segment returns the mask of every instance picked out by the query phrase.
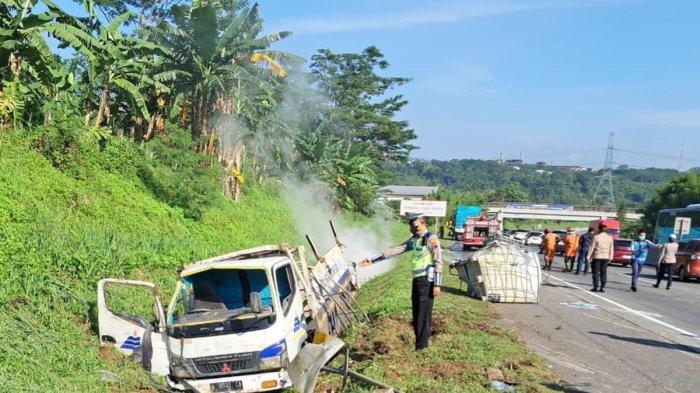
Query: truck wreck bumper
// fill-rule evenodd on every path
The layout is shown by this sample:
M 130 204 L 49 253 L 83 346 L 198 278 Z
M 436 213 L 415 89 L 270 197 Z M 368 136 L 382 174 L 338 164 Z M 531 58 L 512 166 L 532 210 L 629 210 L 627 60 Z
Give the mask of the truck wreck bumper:
M 260 392 L 273 391 L 289 387 L 293 384 L 286 370 L 282 369 L 277 371 L 246 375 L 192 380 L 184 380 L 179 384 L 170 387 L 185 390 L 193 390 L 199 393 L 237 393 Z

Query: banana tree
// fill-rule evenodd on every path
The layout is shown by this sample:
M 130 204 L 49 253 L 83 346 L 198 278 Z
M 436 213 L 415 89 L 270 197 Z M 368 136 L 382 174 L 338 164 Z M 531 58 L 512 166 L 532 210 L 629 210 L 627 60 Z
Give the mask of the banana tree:
M 170 88 L 155 78 L 155 64 L 154 57 L 167 55 L 167 51 L 153 43 L 141 38 L 123 35 L 120 31 L 121 26 L 137 15 L 131 12 L 127 12 L 118 16 L 108 24 L 100 26 L 96 38 L 97 45 L 90 48 L 91 53 L 88 57 L 88 78 L 99 90 L 99 102 L 93 125 L 100 126 L 105 118 L 110 116 L 110 100 L 114 89 L 129 99 L 137 111 L 137 115 L 147 120 L 150 116 L 145 97 L 142 93 L 145 88 L 150 87 L 167 93 Z M 90 117 L 86 115 L 86 124 Z
M 49 0 L 37 1 L 0 0 L 0 64 L 7 64 L 0 69 L 0 101 L 7 120 L 10 113 L 16 122 L 21 118 L 24 110 L 30 101 L 39 102 L 49 102 L 55 98 L 59 91 L 69 88 L 73 82 L 73 75 L 60 65 L 44 38 L 46 34 L 51 35 L 65 45 L 80 51 L 85 50 L 85 43 L 91 40 L 90 35 L 80 28 L 80 22 L 67 14 Z M 40 2 L 47 10 L 40 13 L 34 13 L 33 8 Z M 44 114 L 44 122 L 50 122 L 50 112 Z M 49 108 L 48 103 L 44 108 Z
M 236 119 L 235 124 L 245 123 L 245 119 L 257 116 L 260 105 L 266 98 L 268 103 L 274 103 L 274 88 L 287 73 L 277 61 L 288 55 L 280 52 L 267 50 L 271 44 L 288 36 L 290 32 L 284 31 L 259 37 L 262 27 L 257 5 L 239 10 L 240 2 L 234 2 L 226 8 L 217 1 L 196 0 L 188 7 L 173 7 L 172 18 L 174 24 L 162 23 L 154 31 L 159 31 L 159 43 L 173 50 L 172 62 L 190 76 L 179 79 L 174 92 L 171 107 L 171 116 L 176 118 L 184 107 L 187 111 L 193 137 L 199 141 L 197 150 L 212 153 L 218 149 L 220 159 L 228 169 L 228 177 L 224 182 L 235 186 L 224 188 L 233 199 L 237 199 L 241 167 L 245 150 L 239 130 L 234 130 L 231 136 L 222 142 L 221 127 L 229 119 Z
M 361 213 L 370 213 L 370 205 L 375 198 L 376 192 L 378 175 L 376 170 L 377 164 L 359 144 L 354 144 L 348 140 L 338 138 L 327 131 L 328 123 L 322 120 L 314 130 L 298 137 L 296 145 L 299 158 L 303 161 L 311 164 L 317 176 L 332 188 L 338 205 L 346 209 L 357 211 Z

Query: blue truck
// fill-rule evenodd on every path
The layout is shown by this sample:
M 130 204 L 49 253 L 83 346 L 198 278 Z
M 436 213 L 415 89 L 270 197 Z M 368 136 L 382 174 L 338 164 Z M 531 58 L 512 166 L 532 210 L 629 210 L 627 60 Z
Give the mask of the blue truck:
M 476 217 L 480 215 L 482 211 L 481 207 L 477 206 L 463 205 L 459 205 L 456 210 L 455 218 L 454 223 L 454 240 L 461 240 L 464 230 L 464 225 L 469 217 Z

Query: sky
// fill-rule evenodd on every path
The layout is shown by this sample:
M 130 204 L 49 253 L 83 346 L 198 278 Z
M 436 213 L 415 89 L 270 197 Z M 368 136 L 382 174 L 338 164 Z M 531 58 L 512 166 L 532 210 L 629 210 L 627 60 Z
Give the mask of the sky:
M 636 167 L 700 167 L 700 156 L 694 155 L 700 145 L 700 1 L 646 0 L 466 0 L 462 1 L 374 0 L 259 0 L 266 31 L 291 30 L 294 34 L 274 46 L 309 58 L 321 47 L 337 52 L 358 52 L 370 45 L 378 46 L 391 64 L 385 75 L 412 77 L 411 83 L 393 90 L 410 101 L 398 117 L 409 121 L 418 136 L 412 157 L 428 159 L 498 158 L 502 148 L 506 159 L 519 158 L 521 151 L 526 161 L 566 165 L 602 166 L 609 133 L 615 132 L 615 162 Z

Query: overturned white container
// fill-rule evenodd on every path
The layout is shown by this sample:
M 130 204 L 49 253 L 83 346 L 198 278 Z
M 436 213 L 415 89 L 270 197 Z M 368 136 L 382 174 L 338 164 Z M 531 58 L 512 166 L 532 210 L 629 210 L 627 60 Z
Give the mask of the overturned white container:
M 539 259 L 535 252 L 522 246 L 503 239 L 497 239 L 488 243 L 486 247 L 472 254 L 468 260 L 459 260 L 451 262 L 450 269 L 456 269 L 460 279 L 468 284 L 468 296 L 493 302 L 508 303 L 538 303 L 542 276 Z

